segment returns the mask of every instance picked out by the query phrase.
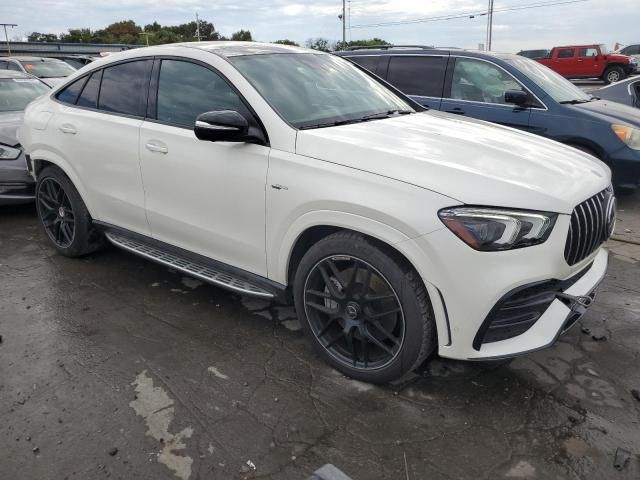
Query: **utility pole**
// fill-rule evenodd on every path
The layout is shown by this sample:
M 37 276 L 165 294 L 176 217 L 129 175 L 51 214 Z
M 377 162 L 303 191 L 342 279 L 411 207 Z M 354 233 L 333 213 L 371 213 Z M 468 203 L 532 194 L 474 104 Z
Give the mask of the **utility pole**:
M 202 41 L 201 40 L 201 37 L 199 25 L 199 19 L 197 11 L 196 14 L 196 30 L 195 39 L 196 37 L 198 42 Z
M 492 25 L 494 5 L 494 0 L 489 0 L 488 9 L 487 30 L 485 47 L 487 51 L 491 51 L 492 45 Z
M 139 33 L 139 35 L 145 36 L 146 42 L 146 46 L 149 47 L 149 33 L 147 32 L 141 32 L 143 33 Z
M 345 6 L 346 0 L 342 0 L 342 33 L 343 49 L 346 44 L 346 10 Z
M 11 56 L 11 52 L 9 40 L 8 38 L 7 27 L 8 26 L 13 28 L 18 26 L 17 24 L 1 23 L 0 23 L 4 28 L 5 38 L 7 46 L 8 54 L 8 56 Z

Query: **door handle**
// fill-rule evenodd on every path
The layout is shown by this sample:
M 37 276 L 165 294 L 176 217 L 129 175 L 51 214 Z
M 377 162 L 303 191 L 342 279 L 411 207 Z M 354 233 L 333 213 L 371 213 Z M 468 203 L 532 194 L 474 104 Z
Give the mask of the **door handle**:
M 146 149 L 152 152 L 155 152 L 164 154 L 168 153 L 168 149 L 166 146 L 156 143 L 155 143 L 150 142 L 145 145 Z
M 446 113 L 450 113 L 459 115 L 463 115 L 466 113 L 460 108 L 453 108 L 455 109 L 445 111 Z
M 68 134 L 76 134 L 77 132 L 76 128 L 73 126 L 69 124 L 64 124 L 59 126 L 59 130 L 63 133 Z

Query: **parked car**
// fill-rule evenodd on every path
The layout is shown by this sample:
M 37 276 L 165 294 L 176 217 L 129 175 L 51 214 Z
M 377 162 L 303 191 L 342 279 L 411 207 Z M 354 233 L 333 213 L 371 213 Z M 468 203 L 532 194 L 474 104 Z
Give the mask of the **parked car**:
M 636 69 L 637 71 L 637 66 L 640 62 L 640 42 L 635 44 L 631 44 L 624 47 L 615 51 L 614 53 L 629 56 L 636 60 Z
M 549 57 L 550 53 L 550 50 L 546 49 L 538 49 L 536 50 L 522 50 L 517 53 L 517 55 L 523 56 L 527 58 L 535 59 L 540 58 L 545 58 Z
M 17 129 L 22 123 L 24 109 L 32 100 L 48 92 L 50 88 L 37 78 L 25 73 L 5 70 L 0 70 L 0 206 L 33 202 L 35 181 L 28 171 L 25 156 L 16 136 Z
M 436 352 L 445 357 L 476 360 L 508 357 L 551 345 L 588 307 L 607 266 L 607 251 L 601 247 L 612 231 L 615 213 L 609 168 L 591 156 L 547 139 L 477 121 L 424 109 L 394 88 L 342 58 L 312 50 L 273 44 L 233 42 L 199 42 L 153 47 L 114 54 L 84 68 L 49 95 L 29 105 L 19 135 L 35 175 L 38 215 L 51 244 L 62 256 L 80 256 L 99 249 L 105 241 L 221 287 L 263 298 L 293 299 L 299 319 L 321 356 L 346 375 L 363 381 L 388 382 L 412 370 Z
M 634 76 L 620 82 L 606 86 L 602 88 L 590 91 L 590 94 L 601 99 L 621 103 L 633 107 L 640 108 L 640 76 Z
M 59 56 L 52 57 L 61 60 L 65 62 L 74 68 L 77 69 L 81 68 L 86 65 L 90 63 L 97 58 L 85 55 L 63 55 Z
M 608 52 L 606 45 L 592 45 L 566 46 L 553 48 L 548 57 L 535 59 L 560 74 L 566 78 L 576 79 L 585 78 L 597 78 L 602 80 L 607 84 L 619 81 L 635 71 L 637 67 L 636 61 L 629 56 Z
M 361 50 L 337 53 L 372 71 L 423 105 L 433 109 L 494 122 L 544 136 L 585 151 L 602 160 L 613 169 L 614 185 L 624 188 L 636 188 L 640 182 L 640 113 L 635 109 L 610 102 L 599 101 L 535 60 L 512 54 L 490 54 L 470 51 L 420 48 L 412 50 Z
M 62 82 L 68 76 L 74 73 L 77 70 L 65 62 L 54 58 L 38 57 L 12 56 L 14 57 L 0 57 L 0 71 L 5 70 L 17 71 L 30 74 L 39 78 L 49 86 L 52 87 Z

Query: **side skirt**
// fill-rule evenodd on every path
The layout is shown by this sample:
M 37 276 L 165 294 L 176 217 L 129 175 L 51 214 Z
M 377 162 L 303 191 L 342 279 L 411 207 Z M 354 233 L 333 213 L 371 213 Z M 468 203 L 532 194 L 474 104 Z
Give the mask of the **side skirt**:
M 162 264 L 216 286 L 242 294 L 267 299 L 275 299 L 286 303 L 288 298 L 286 286 L 257 275 L 206 257 L 157 240 L 152 238 L 98 221 L 93 221 L 97 228 L 104 232 L 108 240 L 115 246 L 155 262 Z

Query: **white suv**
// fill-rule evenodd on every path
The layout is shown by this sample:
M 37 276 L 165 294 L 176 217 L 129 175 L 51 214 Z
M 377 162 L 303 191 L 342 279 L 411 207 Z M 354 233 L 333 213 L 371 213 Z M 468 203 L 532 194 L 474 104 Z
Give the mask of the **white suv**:
M 90 64 L 49 95 L 29 105 L 19 136 L 37 181 L 37 209 L 46 234 L 60 254 L 78 257 L 109 243 L 241 294 L 293 300 L 301 322 L 323 358 L 348 376 L 370 382 L 388 382 L 413 369 L 431 355 L 472 360 L 503 358 L 548 346 L 584 312 L 607 268 L 607 252 L 601 246 L 613 230 L 615 206 L 608 167 L 588 154 L 527 133 L 424 109 L 384 82 L 343 59 L 315 51 L 270 44 L 227 42 L 203 42 L 131 50 Z

